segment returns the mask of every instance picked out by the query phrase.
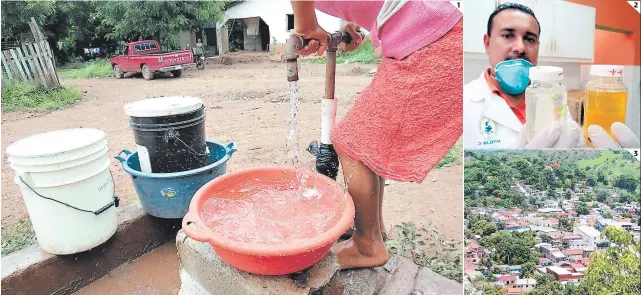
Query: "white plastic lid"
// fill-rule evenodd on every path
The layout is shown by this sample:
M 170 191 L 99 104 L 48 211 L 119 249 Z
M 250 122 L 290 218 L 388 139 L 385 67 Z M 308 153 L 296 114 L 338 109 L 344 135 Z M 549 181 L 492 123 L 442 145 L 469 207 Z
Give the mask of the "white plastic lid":
M 156 117 L 176 115 L 187 113 L 198 110 L 204 105 L 200 98 L 183 96 L 174 96 L 172 97 L 161 97 L 138 101 L 127 104 L 124 108 L 126 114 L 131 117 Z
M 78 149 L 89 146 L 105 138 L 106 134 L 102 131 L 98 129 L 84 128 L 78 128 L 76 129 L 67 129 L 38 134 L 22 139 L 8 146 L 6 151 L 9 156 L 16 157 L 37 157 L 54 155 Z
M 563 79 L 563 68 L 559 67 L 549 66 L 537 66 L 529 68 L 529 76 L 530 80 L 535 81 L 559 81 Z
M 623 66 L 615 65 L 591 65 L 590 68 L 590 74 L 595 76 L 604 77 L 622 77 L 623 75 L 623 71 L 624 67 Z

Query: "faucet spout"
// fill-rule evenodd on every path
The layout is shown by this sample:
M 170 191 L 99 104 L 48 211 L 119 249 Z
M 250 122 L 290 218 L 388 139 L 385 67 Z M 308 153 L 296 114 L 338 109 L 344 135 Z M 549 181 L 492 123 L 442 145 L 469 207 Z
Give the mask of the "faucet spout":
M 286 64 L 287 72 L 287 80 L 291 82 L 292 81 L 299 81 L 298 72 L 298 58 L 299 56 L 298 51 L 304 46 L 303 38 L 299 36 L 292 36 L 286 41 L 285 52 L 285 58 L 287 65 Z

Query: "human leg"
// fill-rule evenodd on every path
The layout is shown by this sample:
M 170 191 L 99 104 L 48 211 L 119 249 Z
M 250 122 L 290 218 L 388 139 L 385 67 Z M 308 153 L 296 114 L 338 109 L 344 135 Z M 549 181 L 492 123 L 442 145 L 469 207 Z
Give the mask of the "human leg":
M 332 252 L 338 255 L 338 259 L 342 269 L 358 268 L 379 266 L 387 262 L 389 255 L 383 240 L 379 218 L 379 204 L 380 178 L 374 172 L 361 162 L 337 150 L 339 158 L 343 167 L 343 172 L 345 180 L 348 185 L 348 191 L 354 200 L 355 208 L 355 226 L 354 233 L 349 240 L 337 244 L 332 248 Z

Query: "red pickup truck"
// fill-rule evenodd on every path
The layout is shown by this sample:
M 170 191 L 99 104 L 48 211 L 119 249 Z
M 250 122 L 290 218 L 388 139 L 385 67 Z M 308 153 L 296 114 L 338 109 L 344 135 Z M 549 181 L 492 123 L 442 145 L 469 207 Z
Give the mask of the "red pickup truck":
M 128 43 L 125 47 L 124 55 L 113 57 L 110 61 L 116 78 L 120 79 L 128 72 L 141 72 L 146 80 L 153 80 L 155 72 L 171 72 L 174 77 L 181 77 L 183 69 L 196 67 L 193 58 L 193 53 L 189 50 L 169 52 L 162 52 L 160 45 L 156 40 L 144 40 Z

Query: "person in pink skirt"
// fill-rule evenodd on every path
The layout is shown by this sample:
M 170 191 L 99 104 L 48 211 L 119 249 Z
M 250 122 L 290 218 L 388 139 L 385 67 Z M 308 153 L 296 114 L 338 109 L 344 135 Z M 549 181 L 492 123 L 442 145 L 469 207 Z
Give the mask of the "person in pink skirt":
M 327 32 L 317 24 L 315 9 L 348 21 L 341 30 L 350 34 L 353 41 L 342 49 L 348 51 L 356 49 L 363 40 L 357 32 L 361 27 L 371 32 L 376 53 L 384 57 L 370 85 L 360 93 L 353 106 L 331 132 L 331 139 L 341 162 L 344 177 L 356 208 L 354 235 L 349 240 L 333 245 L 332 252 L 337 254 L 342 269 L 381 266 L 390 258 L 383 239 L 385 231 L 382 215 L 382 203 L 385 180 L 421 183 L 433 167 L 446 155 L 462 134 L 463 43 L 462 38 L 462 13 L 448 1 L 293 1 L 292 5 L 295 17 L 294 34 L 312 41 L 298 53 L 304 55 L 315 53 L 322 55 L 327 46 Z

